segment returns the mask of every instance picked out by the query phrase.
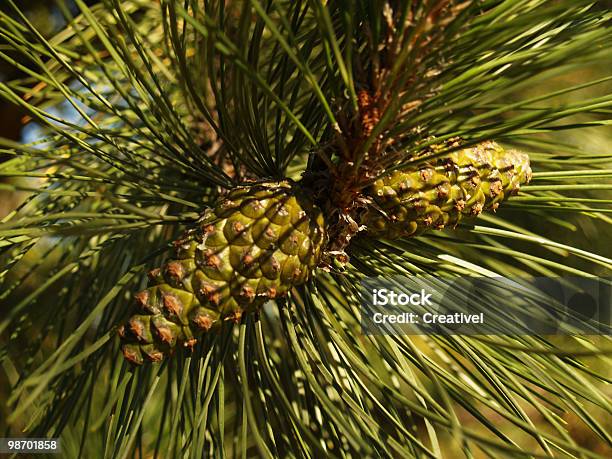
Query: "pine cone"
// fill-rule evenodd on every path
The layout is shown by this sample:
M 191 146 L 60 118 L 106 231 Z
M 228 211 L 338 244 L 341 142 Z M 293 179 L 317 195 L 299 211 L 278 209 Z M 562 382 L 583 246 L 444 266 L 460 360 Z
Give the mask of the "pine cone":
M 179 344 L 190 346 L 196 342 L 198 336 L 218 326 L 222 320 L 238 320 L 244 312 L 254 310 L 268 300 L 285 295 L 293 286 L 305 283 L 318 263 L 325 240 L 325 231 L 322 212 L 294 183 L 286 182 L 264 183 L 236 188 L 210 212 L 202 217 L 197 228 L 175 243 L 176 249 L 175 258 L 150 273 L 151 286 L 134 296 L 140 313 L 131 317 L 119 330 L 124 357 L 134 364 L 142 364 L 144 360 L 159 361 Z
M 475 217 L 486 209 L 495 210 L 506 197 L 518 192 L 520 185 L 528 183 L 531 178 L 531 170 L 528 156 L 523 153 L 504 149 L 495 142 L 485 142 L 475 147 L 459 150 L 414 170 L 398 170 L 376 181 L 366 192 L 376 204 L 368 208 L 361 222 L 367 226 L 367 235 L 391 239 L 406 236 L 414 236 L 428 229 L 441 229 L 448 226 L 454 227 L 464 217 Z

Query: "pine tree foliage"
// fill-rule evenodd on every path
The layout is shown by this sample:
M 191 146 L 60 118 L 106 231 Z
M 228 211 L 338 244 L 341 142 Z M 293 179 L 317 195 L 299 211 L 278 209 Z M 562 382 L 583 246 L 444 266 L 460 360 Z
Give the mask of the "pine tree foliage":
M 603 457 L 612 440 L 604 420 L 612 410 L 605 388 L 610 350 L 609 338 L 567 337 L 561 342 L 539 336 L 363 336 L 357 286 L 365 275 L 424 274 L 447 278 L 469 275 L 605 275 L 611 271 L 612 259 L 572 241 L 572 231 L 583 224 L 595 227 L 603 239 L 610 230 L 611 153 L 579 148 L 559 139 L 560 131 L 610 126 L 609 74 L 532 96 L 528 90 L 585 68 L 610 62 L 610 13 L 603 2 L 526 0 L 304 1 L 106 0 L 88 7 L 83 0 L 55 2 L 67 26 L 49 39 L 32 25 L 15 0 L 7 0 L 10 12 L 0 11 L 0 58 L 21 70 L 25 77 L 0 83 L 0 97 L 27 110 L 28 120 L 41 126 L 46 134 L 28 144 L 0 139 L 0 177 L 15 179 L 0 184 L 3 189 L 28 193 L 22 204 L 0 221 L 0 363 L 11 393 L 3 410 L 7 432 L 43 437 L 62 436 L 65 457 L 247 457 L 424 457 L 493 456 Z M 344 264 L 334 260 L 307 282 L 236 323 L 225 321 L 218 332 L 205 335 L 192 350 L 179 351 L 162 363 L 133 368 L 122 356 L 116 328 L 134 313 L 132 296 L 146 286 L 146 272 L 168 259 L 173 242 L 225 193 L 245 181 L 299 179 L 331 184 L 325 215 L 334 229 L 353 217 L 350 198 L 393 172 L 414 168 L 492 139 L 530 156 L 534 179 L 493 213 L 412 238 L 378 239 L 351 232 Z M 567 422 L 568 412 L 605 450 L 599 455 L 572 434 Z M 591 93 L 562 103 L 564 95 Z

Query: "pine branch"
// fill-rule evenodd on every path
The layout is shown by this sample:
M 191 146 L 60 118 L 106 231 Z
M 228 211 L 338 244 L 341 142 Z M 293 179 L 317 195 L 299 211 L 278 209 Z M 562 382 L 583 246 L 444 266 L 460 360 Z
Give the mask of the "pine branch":
M 612 410 L 605 388 L 611 350 L 608 336 L 490 336 L 363 334 L 360 282 L 367 276 L 421 276 L 434 286 L 465 277 L 599 276 L 612 269 L 609 248 L 611 155 L 593 140 L 580 148 L 576 132 L 595 133 L 610 124 L 609 28 L 610 12 L 587 1 L 339 1 L 150 2 L 106 0 L 96 4 L 55 2 L 66 26 L 52 38 L 38 30 L 14 0 L 0 10 L 0 59 L 22 72 L 21 78 L 0 82 L 0 97 L 26 111 L 31 138 L 19 143 L 0 138 L 0 190 L 25 193 L 24 202 L 0 221 L 0 392 L 8 399 L 0 417 L 8 433 L 62 438 L 65 455 L 95 457 L 316 456 L 438 457 L 451 455 L 604 457 L 612 442 L 605 420 Z M 235 324 L 225 320 L 218 332 L 203 335 L 191 351 L 179 349 L 165 363 L 132 368 L 122 358 L 116 328 L 131 315 L 130 297 L 145 286 L 145 272 L 170 258 L 172 242 L 193 226 L 201 214 L 240 182 L 293 178 L 314 188 L 332 228 L 339 216 L 356 216 L 363 202 L 350 201 L 382 176 L 415 168 L 492 139 L 530 154 L 533 180 L 494 213 L 413 238 L 379 241 L 359 232 L 346 247 L 347 263 L 330 263 L 285 298 L 275 299 Z M 509 318 L 520 312 L 483 293 L 481 306 Z M 575 422 L 590 432 L 581 438 L 567 426 Z M 452 292 L 448 307 L 465 297 L 465 291 Z

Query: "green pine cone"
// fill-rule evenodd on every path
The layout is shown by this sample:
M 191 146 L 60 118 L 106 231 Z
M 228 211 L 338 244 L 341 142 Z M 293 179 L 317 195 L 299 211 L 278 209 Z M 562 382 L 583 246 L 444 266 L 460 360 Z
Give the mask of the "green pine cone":
M 531 178 L 530 160 L 526 154 L 511 150 L 506 150 L 494 142 L 485 142 L 474 147 L 456 151 L 440 159 L 412 170 L 398 170 L 376 181 L 365 193 L 373 199 L 375 204 L 366 211 L 361 222 L 367 226 L 367 235 L 392 239 L 400 237 L 417 235 L 428 229 L 441 229 L 448 226 L 453 227 L 464 217 L 473 217 L 479 215 L 485 208 L 495 210 L 507 196 L 517 193 L 521 185 L 528 183 Z
M 255 184 L 234 189 L 213 209 L 201 218 L 197 227 L 175 243 L 176 249 L 175 258 L 150 273 L 151 286 L 134 296 L 139 312 L 119 328 L 123 353 L 126 359 L 135 364 L 142 364 L 145 360 L 158 361 L 172 352 L 177 345 L 192 346 L 200 335 L 218 326 L 222 320 L 239 320 L 243 312 L 254 310 L 269 299 L 284 296 L 293 286 L 305 283 L 319 262 L 325 239 L 323 214 L 294 183 L 285 182 Z

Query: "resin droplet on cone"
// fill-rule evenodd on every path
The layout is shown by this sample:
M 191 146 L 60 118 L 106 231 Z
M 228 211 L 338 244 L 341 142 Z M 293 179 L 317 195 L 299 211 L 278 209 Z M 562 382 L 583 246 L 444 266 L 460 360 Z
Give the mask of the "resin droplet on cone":
M 428 229 L 441 229 L 448 226 L 453 227 L 464 217 L 473 217 L 488 209 L 495 210 L 503 200 L 512 194 L 516 194 L 522 184 L 528 183 L 531 178 L 530 160 L 526 154 L 511 150 L 506 150 L 494 142 L 485 142 L 474 147 L 456 151 L 444 157 L 410 170 L 397 170 L 376 181 L 366 192 L 373 200 L 375 204 L 369 208 L 363 217 L 362 223 L 367 225 L 367 235 L 392 239 L 400 237 L 417 235 Z
M 198 227 L 181 240 L 177 241 L 175 258 L 150 273 L 151 286 L 135 296 L 139 312 L 119 328 L 124 356 L 133 363 L 142 364 L 145 360 L 159 361 L 178 345 L 193 345 L 198 336 L 218 326 L 222 320 L 238 320 L 243 312 L 255 309 L 269 299 L 284 296 L 294 286 L 304 283 L 318 264 L 325 240 L 325 231 L 322 212 L 295 184 L 287 182 L 256 184 L 235 189 L 198 223 Z

